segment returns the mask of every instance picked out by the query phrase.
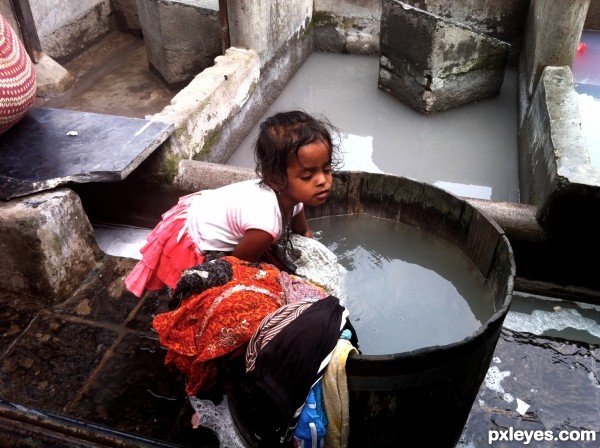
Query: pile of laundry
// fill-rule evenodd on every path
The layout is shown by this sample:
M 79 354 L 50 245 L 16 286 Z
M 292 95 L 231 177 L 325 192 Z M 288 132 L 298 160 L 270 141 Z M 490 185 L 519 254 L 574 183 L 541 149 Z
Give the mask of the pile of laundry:
M 358 339 L 350 321 L 348 311 L 338 297 L 344 272 L 335 255 L 317 241 L 299 236 L 294 242 L 294 262 L 298 269 L 292 274 L 265 262 L 251 263 L 226 255 L 185 270 L 172 296 L 177 299 L 175 309 L 155 316 L 153 323 L 162 346 L 167 349 L 165 364 L 177 368 L 187 378 L 186 391 L 197 413 L 192 424 L 209 427 L 216 432 L 222 447 L 245 447 L 232 427 L 227 405 L 198 399 L 202 392 L 223 384 L 230 400 L 236 404 L 237 416 L 243 423 L 246 442 L 256 447 L 346 447 L 349 430 L 349 408 L 345 371 L 346 359 L 351 352 L 358 353 Z

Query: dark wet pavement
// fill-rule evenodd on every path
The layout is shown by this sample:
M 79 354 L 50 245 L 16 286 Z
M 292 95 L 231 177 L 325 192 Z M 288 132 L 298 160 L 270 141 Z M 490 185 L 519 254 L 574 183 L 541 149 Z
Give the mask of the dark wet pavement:
M 600 350 L 597 345 L 590 345 L 567 340 L 553 339 L 503 329 L 487 377 L 497 376 L 498 384 L 483 384 L 469 416 L 460 446 L 472 448 L 488 446 L 501 447 L 518 447 L 527 446 L 521 441 L 498 440 L 490 444 L 488 438 L 501 431 L 535 431 L 546 439 L 529 443 L 533 447 L 600 447 L 600 383 L 598 377 L 600 366 Z M 572 441 L 546 440 L 547 433 L 552 439 L 567 435 L 571 438 L 587 436 L 581 430 L 593 431 L 597 439 Z M 530 405 L 522 415 L 517 411 L 518 399 Z M 561 434 L 561 431 L 575 431 L 575 434 Z
M 163 364 L 164 354 L 151 327 L 152 318 L 156 313 L 167 310 L 165 297 L 151 292 L 139 300 L 123 288 L 124 276 L 134 264 L 134 260 L 107 256 L 105 261 L 73 296 L 64 302 L 55 304 L 44 303 L 42 298 L 17 297 L 6 293 L 0 297 L 1 308 L 0 333 L 2 340 L 0 359 L 0 446 L 12 447 L 21 446 L 157 446 L 181 446 L 218 447 L 218 442 L 212 432 L 204 428 L 192 430 L 189 420 L 193 412 L 185 393 L 183 379 L 175 372 L 169 371 Z M 74 420 L 64 420 L 53 416 L 66 417 Z M 47 428 L 38 432 L 37 425 Z M 100 426 L 91 429 L 90 424 Z

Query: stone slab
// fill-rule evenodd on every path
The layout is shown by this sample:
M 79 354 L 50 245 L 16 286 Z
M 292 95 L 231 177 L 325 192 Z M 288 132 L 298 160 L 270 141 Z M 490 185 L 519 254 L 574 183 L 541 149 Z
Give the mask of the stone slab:
M 38 107 L 30 109 L 20 122 L 3 135 L 0 141 L 0 199 L 5 200 L 57 187 L 70 183 L 109 182 L 122 180 L 130 173 L 170 136 L 174 128 L 171 123 L 93 113 Z

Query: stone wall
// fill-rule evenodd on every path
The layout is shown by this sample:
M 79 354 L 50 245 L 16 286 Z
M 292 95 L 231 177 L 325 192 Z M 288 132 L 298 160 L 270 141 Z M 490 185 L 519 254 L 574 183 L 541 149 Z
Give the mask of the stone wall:
M 584 25 L 584 29 L 589 30 L 600 30 L 600 0 L 590 0 L 590 2 Z
M 110 0 L 116 26 L 118 30 L 137 36 L 142 36 L 142 31 L 137 7 L 136 0 Z
M 287 46 L 289 42 L 299 35 L 305 33 L 310 22 L 313 12 L 313 0 L 274 0 L 270 1 L 252 0 L 237 0 L 228 2 L 228 10 L 231 46 L 250 49 L 256 51 L 261 62 L 261 68 L 275 57 L 281 47 Z
M 43 52 L 60 63 L 68 61 L 79 54 L 109 32 L 110 26 L 111 5 L 109 0 L 30 0 L 31 9 Z
M 345 0 L 341 1 L 331 0 L 315 0 L 315 9 L 312 17 L 315 49 L 319 51 L 329 52 L 359 54 L 375 54 L 379 53 L 380 26 L 382 7 L 381 0 Z

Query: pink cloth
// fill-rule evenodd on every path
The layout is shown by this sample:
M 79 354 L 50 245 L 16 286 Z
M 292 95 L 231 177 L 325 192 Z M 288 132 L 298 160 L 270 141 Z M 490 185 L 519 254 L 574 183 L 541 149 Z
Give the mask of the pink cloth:
M 192 194 L 181 198 L 177 204 L 163 215 L 161 221 L 147 237 L 147 242 L 140 251 L 143 257 L 136 265 L 125 280 L 125 284 L 128 290 L 138 297 L 141 297 L 145 290 L 159 290 L 165 286 L 175 288 L 184 270 L 203 262 L 205 258 L 204 254 L 199 251 L 192 240 L 186 232 L 182 230 L 186 223 L 187 211 Z

